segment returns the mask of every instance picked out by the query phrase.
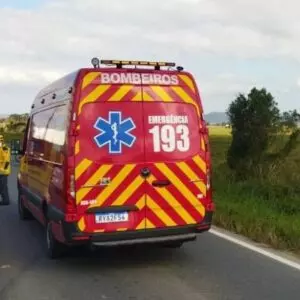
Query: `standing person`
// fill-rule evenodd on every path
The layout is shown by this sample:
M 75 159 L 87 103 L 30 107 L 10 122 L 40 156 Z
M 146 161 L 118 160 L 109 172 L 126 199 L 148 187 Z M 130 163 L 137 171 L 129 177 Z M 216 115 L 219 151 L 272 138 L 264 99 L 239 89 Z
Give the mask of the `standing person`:
M 2 135 L 0 135 L 0 194 L 2 202 L 0 202 L 0 205 L 9 205 L 10 202 L 8 190 L 8 175 L 9 177 L 11 171 L 10 160 L 10 150 L 8 146 L 4 143 L 4 139 Z

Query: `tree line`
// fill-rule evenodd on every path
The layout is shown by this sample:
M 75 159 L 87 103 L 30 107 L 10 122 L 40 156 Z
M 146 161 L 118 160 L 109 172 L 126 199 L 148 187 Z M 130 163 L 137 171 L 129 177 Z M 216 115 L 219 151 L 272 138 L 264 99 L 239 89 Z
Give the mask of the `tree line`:
M 232 140 L 227 155 L 227 164 L 234 172 L 238 179 L 246 179 L 250 177 L 263 176 L 269 172 L 271 168 L 277 165 L 289 157 L 290 153 L 298 147 L 300 135 L 300 113 L 296 110 L 280 113 L 277 103 L 271 93 L 264 88 L 260 89 L 254 88 L 247 95 L 239 94 L 235 100 L 230 104 L 227 113 L 230 121 L 232 133 Z M 276 147 L 276 151 L 269 150 Z
M 23 114 L 12 114 L 5 118 L 0 119 L 0 132 L 3 133 L 23 133 L 25 130 L 28 118 L 29 118 L 29 114 L 27 113 Z

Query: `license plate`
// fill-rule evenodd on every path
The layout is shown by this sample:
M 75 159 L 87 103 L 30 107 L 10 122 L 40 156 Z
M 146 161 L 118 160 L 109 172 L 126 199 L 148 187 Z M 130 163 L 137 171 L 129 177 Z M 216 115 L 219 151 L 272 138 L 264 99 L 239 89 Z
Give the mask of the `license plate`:
M 113 223 L 124 222 L 128 221 L 129 217 L 128 212 L 121 212 L 119 213 L 110 213 L 96 214 L 95 218 L 97 224 L 109 223 Z

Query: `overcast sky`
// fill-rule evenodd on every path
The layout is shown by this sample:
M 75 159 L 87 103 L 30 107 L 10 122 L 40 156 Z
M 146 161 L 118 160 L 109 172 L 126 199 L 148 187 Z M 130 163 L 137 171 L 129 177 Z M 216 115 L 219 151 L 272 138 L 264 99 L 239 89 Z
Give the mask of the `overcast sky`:
M 90 66 L 90 59 L 94 56 L 107 59 L 162 60 L 175 62 L 194 74 L 201 92 L 206 113 L 213 111 L 225 111 L 230 103 L 238 93 L 246 93 L 254 86 L 265 87 L 274 95 L 281 110 L 300 109 L 300 2 L 294 0 L 116 0 L 0 0 L 0 114 L 28 112 L 34 97 L 43 86 L 60 77 L 79 68 Z

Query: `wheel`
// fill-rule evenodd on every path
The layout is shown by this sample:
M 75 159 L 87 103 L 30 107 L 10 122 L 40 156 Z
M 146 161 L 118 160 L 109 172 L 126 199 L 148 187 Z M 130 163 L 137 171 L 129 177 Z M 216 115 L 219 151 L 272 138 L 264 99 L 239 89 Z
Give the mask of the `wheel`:
M 47 220 L 46 229 L 46 240 L 47 250 L 47 254 L 50 259 L 54 259 L 59 258 L 63 255 L 66 250 L 66 249 L 65 245 L 61 244 L 60 242 L 56 240 L 53 234 L 52 227 L 52 223 L 48 221 Z
M 19 216 L 21 220 L 32 220 L 33 218 L 32 214 L 29 211 L 24 205 L 23 200 L 24 199 L 22 195 L 19 191 L 18 198 L 18 210 Z
M 181 241 L 171 241 L 173 242 L 168 242 L 163 244 L 164 247 L 169 248 L 178 248 L 183 247 L 181 246 L 185 243 Z

